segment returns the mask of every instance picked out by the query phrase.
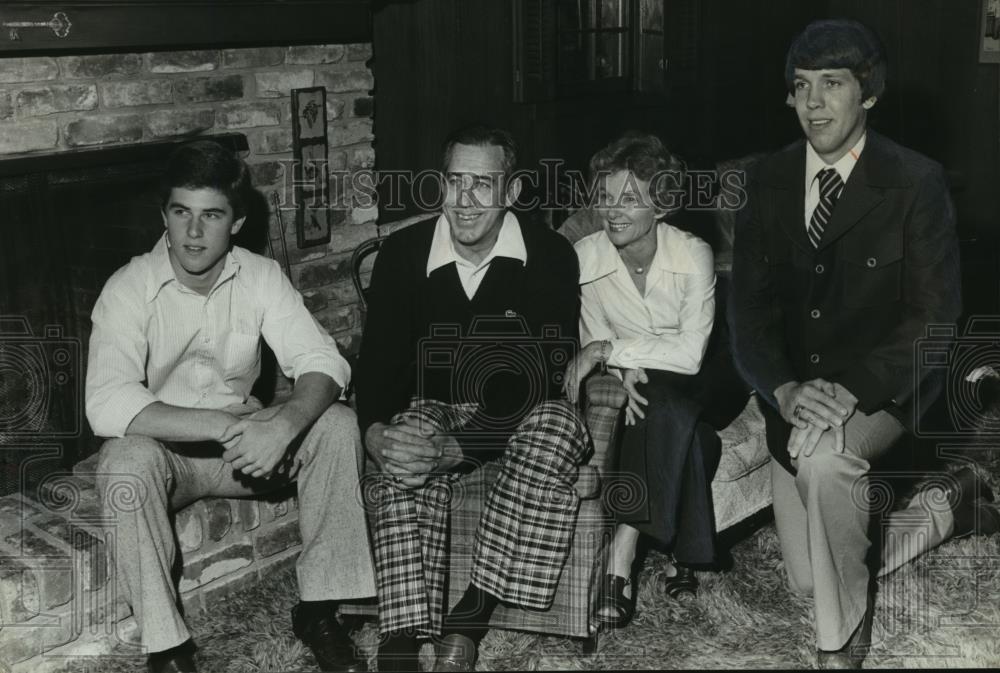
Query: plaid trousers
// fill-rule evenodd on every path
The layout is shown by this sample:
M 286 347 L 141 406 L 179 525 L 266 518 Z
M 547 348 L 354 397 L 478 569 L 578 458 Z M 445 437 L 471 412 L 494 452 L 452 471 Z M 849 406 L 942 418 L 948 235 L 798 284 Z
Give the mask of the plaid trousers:
M 527 608 L 546 609 L 551 605 L 571 544 L 580 500 L 574 488 L 580 464 L 586 459 L 590 445 L 586 427 L 575 409 L 566 401 L 546 401 L 527 414 L 508 441 L 506 450 L 499 460 L 499 475 L 491 487 L 476 534 L 473 550 L 472 583 L 503 601 Z M 384 473 L 365 477 L 365 500 L 372 522 L 380 634 L 407 630 L 423 636 L 439 635 L 443 617 L 448 560 L 450 515 L 461 473 L 434 474 L 420 489 L 400 488 Z M 475 404 L 450 404 L 415 397 L 409 408 L 393 417 L 392 422 L 415 421 L 438 432 L 455 432 L 469 422 L 477 408 Z

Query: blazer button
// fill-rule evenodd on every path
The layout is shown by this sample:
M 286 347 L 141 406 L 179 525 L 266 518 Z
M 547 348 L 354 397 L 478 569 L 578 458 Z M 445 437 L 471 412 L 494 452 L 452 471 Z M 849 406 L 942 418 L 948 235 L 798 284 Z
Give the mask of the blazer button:
M 811 354 L 809 359 L 812 364 L 818 364 L 820 360 L 820 358 L 819 354 L 815 353 Z
M 813 319 L 817 319 L 821 316 L 821 312 L 817 309 L 813 309 L 810 313 L 810 315 Z
M 817 264 L 815 267 L 815 273 L 819 274 L 823 274 L 825 271 L 825 266 L 821 264 Z
M 866 264 L 869 268 L 873 268 L 877 265 L 877 261 L 875 257 L 871 257 L 866 260 Z

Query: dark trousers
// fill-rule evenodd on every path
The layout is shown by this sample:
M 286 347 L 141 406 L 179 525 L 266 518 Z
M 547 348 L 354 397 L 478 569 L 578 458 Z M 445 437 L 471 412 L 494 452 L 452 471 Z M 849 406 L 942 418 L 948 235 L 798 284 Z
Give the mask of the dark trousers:
M 637 419 L 636 425 L 625 426 L 620 453 L 619 469 L 623 483 L 629 483 L 637 497 L 628 499 L 634 507 L 620 507 L 615 514 L 617 522 L 629 524 L 663 545 L 672 546 L 675 559 L 683 564 L 707 564 L 715 560 L 714 511 L 711 496 L 711 483 L 721 455 L 721 442 L 712 425 L 706 420 L 701 400 L 705 391 L 705 378 L 658 370 L 646 370 L 649 381 L 636 387 L 648 401 L 644 419 Z

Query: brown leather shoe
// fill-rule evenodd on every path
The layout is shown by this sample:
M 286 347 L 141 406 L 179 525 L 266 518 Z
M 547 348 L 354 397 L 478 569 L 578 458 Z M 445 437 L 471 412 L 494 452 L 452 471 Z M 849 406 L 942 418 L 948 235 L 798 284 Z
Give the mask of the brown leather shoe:
M 856 670 L 862 668 L 862 664 L 870 649 L 874 610 L 873 599 L 869 597 L 867 609 L 858 627 L 841 649 L 834 651 L 821 650 L 817 649 L 817 669 L 847 669 Z
M 368 670 L 366 661 L 358 656 L 357 648 L 344 628 L 338 623 L 333 614 L 308 621 L 296 605 L 292 611 L 293 633 L 308 646 L 314 655 L 320 670 L 350 673 L 361 673 Z
M 477 645 L 473 640 L 462 634 L 449 634 L 436 643 L 435 650 L 436 654 L 434 672 L 460 672 L 473 671 L 477 652 Z
M 147 668 L 150 673 L 197 673 L 197 668 L 193 656 L 193 647 L 189 642 L 165 651 L 150 654 L 147 658 Z

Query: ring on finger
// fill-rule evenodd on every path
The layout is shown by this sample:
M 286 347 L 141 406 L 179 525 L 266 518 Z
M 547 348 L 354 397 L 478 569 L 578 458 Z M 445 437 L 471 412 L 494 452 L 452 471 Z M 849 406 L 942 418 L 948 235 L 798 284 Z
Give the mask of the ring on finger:
M 801 412 L 805 409 L 803 407 L 801 404 L 797 404 L 794 409 L 793 414 L 794 417 L 798 418 L 802 418 Z

